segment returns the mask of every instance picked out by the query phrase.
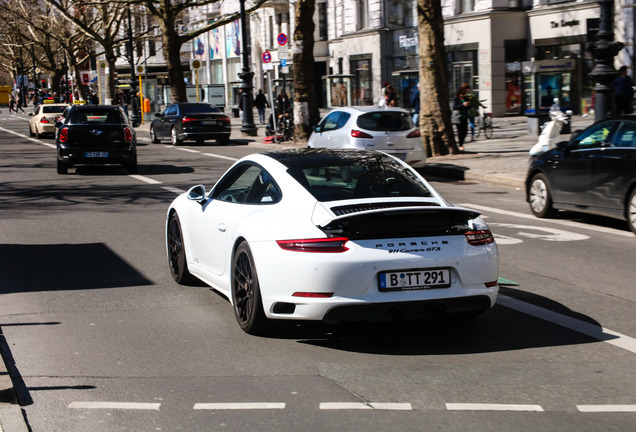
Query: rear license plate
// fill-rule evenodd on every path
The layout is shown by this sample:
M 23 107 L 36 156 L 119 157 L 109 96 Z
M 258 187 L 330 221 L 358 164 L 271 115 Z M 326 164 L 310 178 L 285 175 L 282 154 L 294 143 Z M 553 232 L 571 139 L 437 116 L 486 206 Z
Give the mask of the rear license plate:
M 413 270 L 393 272 L 385 272 L 379 273 L 379 291 L 397 291 L 416 290 L 440 288 L 447 288 L 451 286 L 450 273 L 450 269 L 446 268 L 440 269 Z
M 109 157 L 109 153 L 107 152 L 85 152 L 84 156 L 87 158 L 105 158 Z
M 202 125 L 217 125 L 217 121 L 211 120 L 205 120 L 207 121 L 202 121 Z

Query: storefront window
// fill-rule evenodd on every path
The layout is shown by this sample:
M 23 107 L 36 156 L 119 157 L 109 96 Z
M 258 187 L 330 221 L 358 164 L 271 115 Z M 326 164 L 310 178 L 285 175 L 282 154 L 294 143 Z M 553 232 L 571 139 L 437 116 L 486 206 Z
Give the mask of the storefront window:
M 413 0 L 390 0 L 387 2 L 388 10 L 388 26 L 395 28 L 413 27 L 414 23 L 413 16 Z
M 371 59 L 362 59 L 360 60 L 353 60 L 351 63 L 351 70 L 354 76 L 353 90 L 353 94 L 352 96 L 354 105 L 373 105 L 374 101 L 372 90 Z

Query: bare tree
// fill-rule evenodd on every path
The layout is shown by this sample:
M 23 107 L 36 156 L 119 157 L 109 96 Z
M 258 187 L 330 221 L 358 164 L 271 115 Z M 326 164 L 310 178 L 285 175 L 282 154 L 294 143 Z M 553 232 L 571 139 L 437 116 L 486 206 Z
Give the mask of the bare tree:
M 444 42 L 444 26 L 440 0 L 417 0 L 418 29 L 419 33 L 419 69 L 421 98 L 420 103 L 420 128 L 426 150 L 429 156 L 445 155 L 449 153 L 458 154 L 459 150 L 456 144 L 450 117 L 451 112 L 450 108 L 447 77 L 447 63 Z
M 314 44 L 314 33 L 315 25 L 313 19 L 315 7 L 315 0 L 297 0 L 295 5 L 296 27 L 293 34 L 294 46 L 293 60 L 294 96 L 294 118 L 295 124 L 294 139 L 307 139 L 311 133 L 311 129 L 320 119 L 320 114 L 317 105 L 314 77 L 314 68 L 315 64 L 313 52 Z
M 171 98 L 173 102 L 187 102 L 184 74 L 181 64 L 181 48 L 183 44 L 213 29 L 232 22 L 240 17 L 239 11 L 230 15 L 222 17 L 209 24 L 188 32 L 180 33 L 177 25 L 183 18 L 187 10 L 195 13 L 205 6 L 222 1 L 220 0 L 193 0 L 189 1 L 173 0 L 130 0 L 130 2 L 143 4 L 157 21 L 162 33 L 162 42 L 164 55 L 167 65 L 171 91 Z M 247 14 L 251 13 L 263 5 L 268 0 L 255 0 L 250 8 L 245 9 Z

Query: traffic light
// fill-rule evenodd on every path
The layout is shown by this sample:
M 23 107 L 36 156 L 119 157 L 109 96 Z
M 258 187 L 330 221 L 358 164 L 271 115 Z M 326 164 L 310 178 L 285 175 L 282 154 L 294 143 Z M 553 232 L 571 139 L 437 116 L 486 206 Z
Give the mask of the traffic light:
M 46 82 L 46 80 L 44 79 L 41 80 L 42 88 L 45 88 Z

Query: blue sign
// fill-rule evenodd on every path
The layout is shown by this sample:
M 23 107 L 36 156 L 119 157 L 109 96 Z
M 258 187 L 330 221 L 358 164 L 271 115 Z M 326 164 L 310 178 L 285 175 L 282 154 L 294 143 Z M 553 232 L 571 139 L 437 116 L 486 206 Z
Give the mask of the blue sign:
M 287 59 L 280 59 L 280 67 L 286 67 L 287 65 Z

